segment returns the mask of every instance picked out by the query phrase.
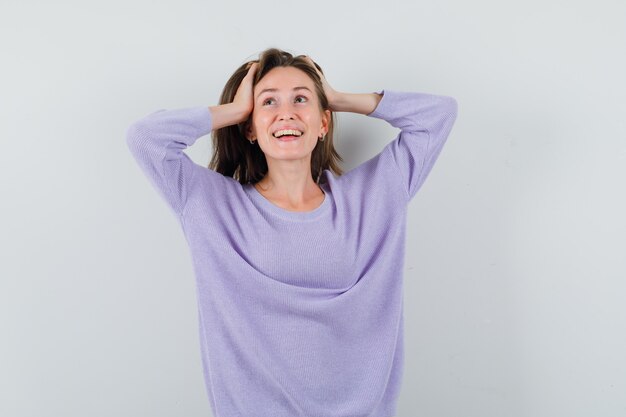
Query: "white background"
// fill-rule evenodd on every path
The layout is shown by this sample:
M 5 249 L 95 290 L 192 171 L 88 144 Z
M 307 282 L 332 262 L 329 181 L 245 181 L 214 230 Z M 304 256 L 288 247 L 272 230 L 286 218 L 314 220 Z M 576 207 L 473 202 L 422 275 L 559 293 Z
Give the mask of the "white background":
M 622 1 L 473 1 L 385 2 L 369 5 L 361 1 L 267 2 L 149 1 L 2 1 L 0 8 L 0 125 L 1 151 L 0 416 L 210 416 L 200 359 L 193 271 L 185 240 L 177 221 L 137 167 L 125 143 L 125 131 L 132 122 L 158 109 L 217 104 L 222 87 L 235 69 L 269 46 L 309 55 L 321 65 L 331 86 L 342 92 L 372 92 L 384 88 L 455 96 L 460 107 L 457 121 L 433 171 L 409 207 L 405 275 L 405 375 L 398 416 L 487 417 L 626 416 L 626 308 L 623 303 L 626 292 L 626 184 L 626 4 Z M 399 132 L 383 121 L 340 112 L 336 140 L 346 171 L 376 154 Z M 187 151 L 194 161 L 206 167 L 212 152 L 207 135 Z

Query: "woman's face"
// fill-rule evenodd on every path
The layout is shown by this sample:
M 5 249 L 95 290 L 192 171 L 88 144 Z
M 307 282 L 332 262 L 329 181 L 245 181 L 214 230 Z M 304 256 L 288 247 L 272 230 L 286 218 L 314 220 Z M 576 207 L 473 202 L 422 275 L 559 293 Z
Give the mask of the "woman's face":
M 294 67 L 276 67 L 267 73 L 254 88 L 254 107 L 252 113 L 252 123 L 248 137 L 256 138 L 267 159 L 277 159 L 288 160 L 309 158 L 320 136 L 327 133 L 330 116 L 330 111 L 321 112 L 319 102 L 313 82 L 306 73 Z M 275 138 L 274 133 L 284 129 L 292 129 L 300 132 L 302 136 Z

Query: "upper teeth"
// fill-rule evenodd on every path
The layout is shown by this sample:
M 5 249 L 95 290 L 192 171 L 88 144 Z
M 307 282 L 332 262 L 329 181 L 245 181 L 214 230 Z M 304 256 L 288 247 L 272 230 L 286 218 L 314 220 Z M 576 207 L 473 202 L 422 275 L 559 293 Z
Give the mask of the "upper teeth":
M 278 137 L 286 135 L 301 136 L 302 134 L 303 133 L 298 130 L 287 129 L 285 130 L 280 130 L 275 132 L 273 136 Z

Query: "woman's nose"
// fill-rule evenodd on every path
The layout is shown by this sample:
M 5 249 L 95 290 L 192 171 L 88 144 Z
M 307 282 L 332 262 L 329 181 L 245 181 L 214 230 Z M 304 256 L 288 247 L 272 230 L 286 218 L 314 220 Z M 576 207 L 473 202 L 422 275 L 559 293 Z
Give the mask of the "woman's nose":
M 295 114 L 295 112 L 292 106 L 288 104 L 284 104 L 286 105 L 281 105 L 278 111 L 279 111 L 279 117 L 282 119 L 290 119 L 294 118 Z

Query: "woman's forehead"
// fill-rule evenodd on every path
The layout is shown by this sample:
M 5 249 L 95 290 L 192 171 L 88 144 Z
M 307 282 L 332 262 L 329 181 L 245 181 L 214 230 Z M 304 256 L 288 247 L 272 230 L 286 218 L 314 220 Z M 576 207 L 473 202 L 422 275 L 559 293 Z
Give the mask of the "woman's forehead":
M 275 91 L 286 90 L 290 91 L 299 88 L 306 88 L 312 91 L 314 87 L 313 82 L 307 74 L 301 70 L 293 67 L 278 67 L 271 70 L 259 81 L 255 87 L 256 91 L 266 90 L 266 89 Z

